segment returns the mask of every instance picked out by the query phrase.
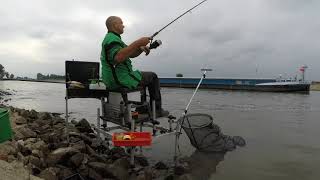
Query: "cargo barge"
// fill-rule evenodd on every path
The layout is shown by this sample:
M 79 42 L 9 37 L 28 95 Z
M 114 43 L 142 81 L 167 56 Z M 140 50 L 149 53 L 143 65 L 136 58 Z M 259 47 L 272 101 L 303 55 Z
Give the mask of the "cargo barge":
M 275 92 L 309 92 L 310 88 L 310 83 L 303 81 L 279 81 L 275 79 L 238 79 L 216 78 L 207 78 L 202 81 L 202 83 L 199 88 L 213 89 L 236 90 L 260 91 Z M 163 87 L 172 87 L 191 88 L 195 88 L 199 82 L 200 78 L 191 78 L 178 77 L 174 78 L 160 78 L 160 85 Z

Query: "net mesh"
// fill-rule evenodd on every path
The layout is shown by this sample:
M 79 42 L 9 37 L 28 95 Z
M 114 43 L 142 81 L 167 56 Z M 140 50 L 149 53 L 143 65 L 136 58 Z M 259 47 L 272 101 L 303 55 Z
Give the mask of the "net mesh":
M 219 126 L 213 123 L 213 119 L 211 115 L 198 113 L 196 114 L 188 114 L 180 118 L 179 121 L 182 127 L 186 133 L 189 138 L 192 145 L 199 150 L 202 151 L 219 152 L 224 150 L 225 148 L 225 142 L 222 134 Z

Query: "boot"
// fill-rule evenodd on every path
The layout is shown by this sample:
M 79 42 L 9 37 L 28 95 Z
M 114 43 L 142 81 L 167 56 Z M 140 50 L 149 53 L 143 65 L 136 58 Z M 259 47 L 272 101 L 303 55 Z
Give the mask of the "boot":
M 156 111 L 156 115 L 157 119 L 159 117 L 167 117 L 169 115 L 169 111 L 165 110 L 162 108 L 158 109 Z

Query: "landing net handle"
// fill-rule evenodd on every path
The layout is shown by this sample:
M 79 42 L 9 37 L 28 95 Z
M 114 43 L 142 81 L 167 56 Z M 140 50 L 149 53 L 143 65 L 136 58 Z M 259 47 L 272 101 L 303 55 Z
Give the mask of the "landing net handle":
M 190 105 L 201 84 L 203 80 L 206 76 L 207 71 L 212 71 L 212 69 L 209 69 L 205 68 L 200 70 L 204 72 L 203 73 L 202 76 L 195 90 L 186 107 L 182 115 L 182 120 L 181 124 L 179 123 L 177 123 L 176 130 L 175 147 L 175 153 L 174 157 L 175 167 L 177 164 L 177 155 L 178 143 L 179 137 L 181 133 L 182 128 L 181 126 L 186 118 L 187 113 Z M 190 123 L 187 117 L 188 125 L 191 127 Z M 191 130 L 191 131 L 193 135 L 192 128 Z M 195 138 L 194 136 L 193 138 Z

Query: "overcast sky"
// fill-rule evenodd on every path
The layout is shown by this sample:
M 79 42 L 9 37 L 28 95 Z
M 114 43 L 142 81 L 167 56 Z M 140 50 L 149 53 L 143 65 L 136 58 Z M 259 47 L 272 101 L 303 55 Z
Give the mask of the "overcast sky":
M 320 80 L 319 36 L 320 28 L 319 14 L 320 0 L 209 0 L 189 13 L 160 33 L 155 39 L 160 39 L 164 44 L 157 49 L 152 51 L 149 56 L 143 56 L 133 59 L 136 69 L 148 71 L 154 71 L 162 77 L 175 76 L 178 72 L 187 77 L 201 77 L 200 69 L 206 66 L 214 70 L 208 74 L 209 77 L 262 78 L 273 78 L 279 75 L 291 77 L 297 74 L 300 66 L 308 65 L 307 78 L 313 80 Z M 0 26 L 0 63 L 4 66 L 5 70 L 18 76 L 35 77 L 38 72 L 45 74 L 64 74 L 64 61 L 72 59 L 84 61 L 100 61 L 101 42 L 106 33 L 105 20 L 108 16 L 113 15 L 122 17 L 125 27 L 125 32 L 121 38 L 128 44 L 142 36 L 150 36 L 185 11 L 202 0 L 120 0 L 116 1 L 106 0 L 96 0 L 92 1 L 84 0 L 73 1 L 61 0 L 8 0 L 1 1 L 0 12 L 1 21 Z

